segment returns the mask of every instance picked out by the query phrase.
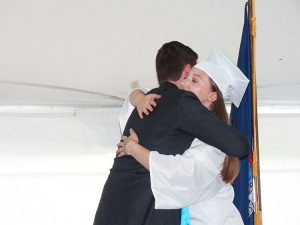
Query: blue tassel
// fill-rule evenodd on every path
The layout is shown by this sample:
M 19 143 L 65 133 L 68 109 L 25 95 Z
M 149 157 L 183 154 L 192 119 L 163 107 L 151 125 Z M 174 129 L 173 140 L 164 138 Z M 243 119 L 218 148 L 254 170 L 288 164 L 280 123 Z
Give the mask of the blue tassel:
M 182 207 L 181 214 L 181 225 L 190 225 L 190 221 L 189 208 L 187 207 L 183 208 Z

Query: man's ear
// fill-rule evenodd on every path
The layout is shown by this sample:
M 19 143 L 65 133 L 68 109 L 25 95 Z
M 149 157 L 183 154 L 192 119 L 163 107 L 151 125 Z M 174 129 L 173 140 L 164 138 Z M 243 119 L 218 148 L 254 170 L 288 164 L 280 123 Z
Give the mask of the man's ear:
M 190 71 L 192 67 L 190 64 L 186 64 L 185 66 L 184 64 L 184 69 L 183 70 L 182 75 L 184 78 L 188 78 L 186 77 L 188 76 Z

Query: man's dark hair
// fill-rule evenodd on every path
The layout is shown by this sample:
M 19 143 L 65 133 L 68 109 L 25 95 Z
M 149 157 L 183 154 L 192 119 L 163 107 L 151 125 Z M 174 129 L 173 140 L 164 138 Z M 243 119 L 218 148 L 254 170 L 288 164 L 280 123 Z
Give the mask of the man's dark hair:
M 157 76 L 159 84 L 166 81 L 176 81 L 180 79 L 183 70 L 185 65 L 189 64 L 194 67 L 199 56 L 189 47 L 177 41 L 173 41 L 164 44 L 158 51 L 156 58 L 156 68 Z

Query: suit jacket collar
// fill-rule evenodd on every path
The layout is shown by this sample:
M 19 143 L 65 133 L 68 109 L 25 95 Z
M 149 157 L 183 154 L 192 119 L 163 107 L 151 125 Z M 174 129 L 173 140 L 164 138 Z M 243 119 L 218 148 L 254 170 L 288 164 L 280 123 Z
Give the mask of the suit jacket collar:
M 162 83 L 161 82 L 160 87 L 165 88 L 174 88 L 178 89 L 178 87 L 174 84 L 168 81 L 166 81 Z

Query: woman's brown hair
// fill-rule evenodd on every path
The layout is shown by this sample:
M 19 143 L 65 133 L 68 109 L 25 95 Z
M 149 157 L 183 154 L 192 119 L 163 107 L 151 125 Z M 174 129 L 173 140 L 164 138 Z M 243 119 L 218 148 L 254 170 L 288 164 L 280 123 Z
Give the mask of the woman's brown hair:
M 223 163 L 223 167 L 220 174 L 222 178 L 225 183 L 233 183 L 237 176 L 238 176 L 239 170 L 239 158 L 226 155 L 226 156 Z M 213 80 L 210 78 L 211 87 L 212 91 L 217 93 L 217 97 L 216 101 L 213 102 L 211 107 L 211 111 L 213 111 L 215 115 L 227 124 L 230 124 L 229 118 L 226 109 L 222 93 Z

